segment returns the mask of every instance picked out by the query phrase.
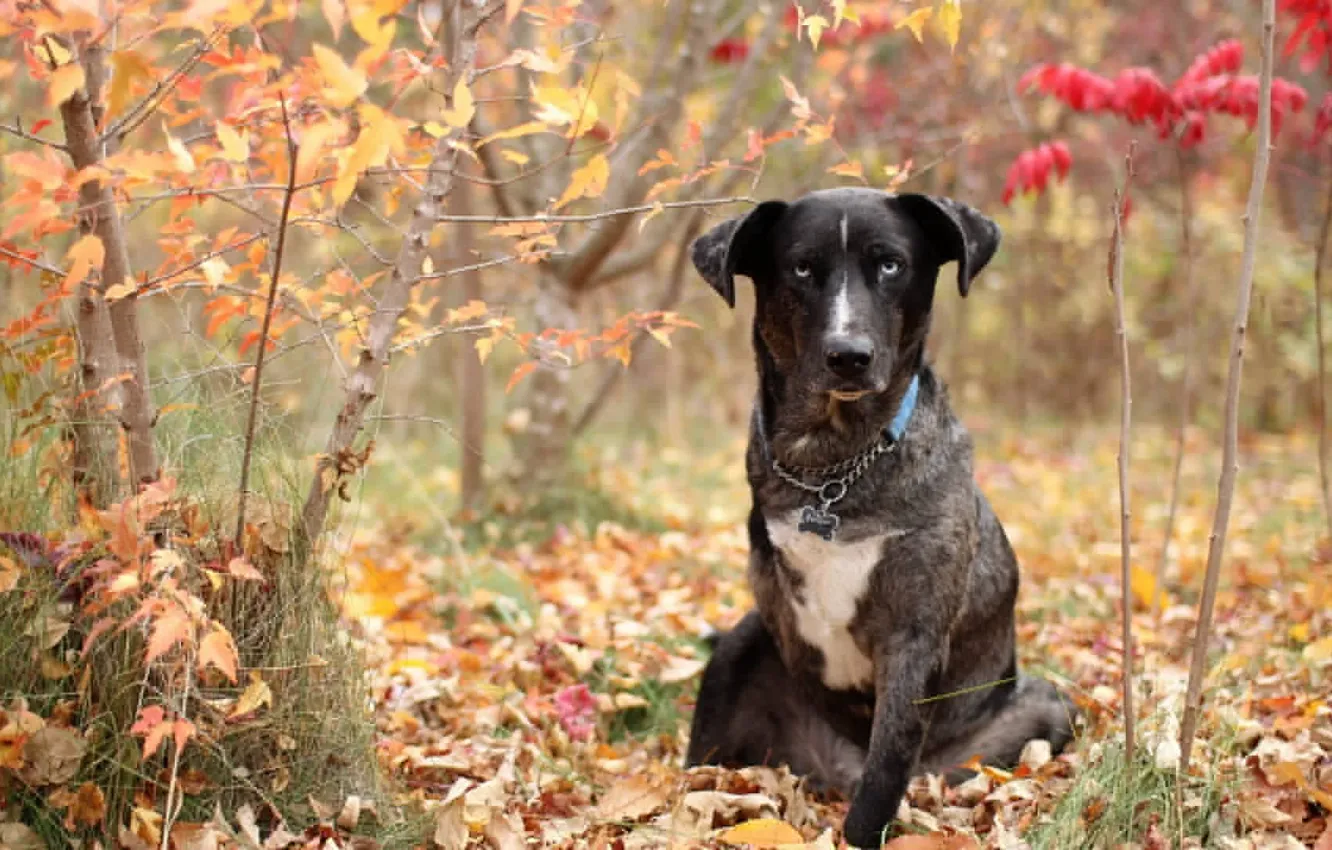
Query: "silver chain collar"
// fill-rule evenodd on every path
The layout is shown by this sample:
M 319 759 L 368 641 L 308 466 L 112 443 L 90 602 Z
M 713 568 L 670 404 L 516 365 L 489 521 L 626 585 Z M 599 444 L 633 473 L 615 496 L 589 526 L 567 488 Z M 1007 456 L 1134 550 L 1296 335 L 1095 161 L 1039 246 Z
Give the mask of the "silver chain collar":
M 852 458 L 827 467 L 813 468 L 795 466 L 788 468 L 775 458 L 771 457 L 771 466 L 780 478 L 788 484 L 805 492 L 816 494 L 820 503 L 818 507 L 807 506 L 802 509 L 798 530 L 814 533 L 830 542 L 840 525 L 840 517 L 830 512 L 831 507 L 845 498 L 851 486 L 864 475 L 880 456 L 893 450 L 897 443 L 885 432 L 873 445 Z M 824 479 L 818 484 L 808 483 L 799 476 Z

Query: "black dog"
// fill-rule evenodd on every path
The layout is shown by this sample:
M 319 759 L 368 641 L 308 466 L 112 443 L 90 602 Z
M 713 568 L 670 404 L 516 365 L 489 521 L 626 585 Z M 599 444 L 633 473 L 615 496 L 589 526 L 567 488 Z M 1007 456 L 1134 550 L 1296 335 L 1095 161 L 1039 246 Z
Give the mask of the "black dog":
M 691 250 L 699 273 L 734 307 L 734 274 L 750 276 L 758 293 L 753 332 L 759 387 L 751 427 L 746 466 L 752 493 L 749 578 L 757 608 L 720 639 L 703 677 L 685 762 L 733 765 L 784 763 L 822 788 L 841 791 L 853 800 L 843 830 L 850 845 L 877 847 L 913 773 L 958 771 L 974 755 L 989 764 L 1014 764 L 1028 739 L 1045 738 L 1057 752 L 1071 739 L 1070 711 L 1052 684 L 1017 674 L 1014 619 L 1019 567 L 1003 530 L 973 478 L 971 437 L 950 411 L 945 390 L 923 357 L 939 267 L 956 260 L 961 295 L 998 249 L 1000 230 L 976 210 L 948 199 L 861 189 L 814 191 L 793 203 L 770 201 L 701 235 Z

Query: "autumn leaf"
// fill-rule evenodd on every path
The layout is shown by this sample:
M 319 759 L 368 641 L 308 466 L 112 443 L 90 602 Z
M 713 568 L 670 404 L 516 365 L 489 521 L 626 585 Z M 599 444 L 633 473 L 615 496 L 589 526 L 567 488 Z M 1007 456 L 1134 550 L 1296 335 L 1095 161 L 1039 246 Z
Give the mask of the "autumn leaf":
M 229 161 L 238 163 L 245 162 L 249 157 L 249 147 L 248 134 L 243 134 L 238 132 L 228 124 L 218 121 L 215 126 L 216 135 L 220 146 L 223 158 Z
M 1322 664 L 1332 661 L 1332 636 L 1328 636 L 1308 644 L 1303 649 L 1302 656 L 1305 660 L 1313 664 Z
M 171 723 L 165 720 L 165 709 L 159 705 L 150 705 L 140 709 L 138 717 L 130 730 L 132 735 L 144 737 L 142 757 L 146 759 L 156 752 L 162 740 L 171 730 Z
M 238 657 L 236 645 L 230 631 L 221 625 L 215 624 L 212 630 L 200 643 L 197 655 L 197 665 L 200 671 L 210 665 L 215 667 L 225 675 L 234 684 L 237 680 Z
M 172 736 L 174 740 L 177 759 L 179 757 L 189 739 L 195 736 L 197 730 L 194 724 L 187 719 L 181 718 L 177 718 L 171 725 Z
M 65 259 L 69 267 L 62 285 L 66 291 L 86 279 L 93 269 L 102 269 L 105 257 L 105 249 L 101 240 L 97 235 L 90 233 L 83 236 L 73 244 L 67 252 Z
M 75 823 L 84 826 L 93 826 L 101 823 L 106 813 L 106 804 L 105 795 L 101 788 L 90 782 L 84 782 L 75 794 L 68 813 Z
M 243 557 L 237 557 L 230 560 L 227 567 L 227 572 L 234 577 L 245 580 L 252 580 L 261 581 L 265 578 L 262 573 L 247 560 Z
M 515 368 L 508 381 L 505 388 L 506 394 L 510 393 L 522 379 L 533 372 L 537 367 L 537 362 L 529 360 L 521 364 Z
M 858 161 L 850 161 L 833 166 L 828 169 L 829 173 L 841 176 L 859 179 L 864 179 L 864 170 L 862 164 Z
M 496 338 L 492 336 L 479 338 L 475 341 L 474 346 L 479 358 L 480 362 L 484 364 L 492 351 L 496 342 Z
M 829 24 L 828 20 L 820 15 L 812 15 L 804 17 L 804 26 L 808 33 L 811 43 L 815 49 L 817 49 L 823 32 L 828 28 Z
M 19 568 L 16 562 L 9 558 L 4 556 L 0 556 L 0 594 L 13 590 L 17 585 L 19 577 Z
M 84 68 L 79 63 L 69 63 L 60 66 L 52 73 L 48 83 L 47 96 L 48 106 L 55 108 L 61 105 L 84 87 L 86 79 Z
M 128 103 L 136 80 L 148 81 L 152 79 L 153 73 L 151 65 L 139 52 L 129 49 L 118 49 L 111 54 L 111 62 L 113 69 L 107 100 L 108 115 L 120 117 Z
M 193 641 L 193 626 L 187 613 L 177 605 L 169 605 L 164 613 L 160 614 L 153 623 L 153 630 L 146 651 L 145 662 L 150 663 L 165 653 L 178 643 Z
M 441 112 L 441 118 L 449 126 L 458 129 L 466 128 L 471 122 L 475 114 L 475 103 L 466 80 L 465 76 L 459 78 L 454 88 L 450 106 Z
M 367 89 L 368 81 L 364 72 L 357 68 L 349 67 L 337 52 L 320 44 L 314 44 L 312 48 L 315 60 L 326 88 L 325 97 L 330 104 L 338 108 L 344 108 L 356 102 Z
M 473 298 L 461 307 L 447 311 L 445 321 L 449 324 L 457 324 L 484 317 L 488 312 L 488 308 L 485 302 Z
M 182 141 L 169 133 L 164 126 L 163 131 L 166 137 L 167 146 L 176 170 L 183 174 L 193 173 L 196 167 L 193 157 Z
M 555 205 L 555 209 L 559 209 L 576 199 L 584 197 L 597 197 L 603 193 L 609 180 L 609 163 L 605 154 L 597 154 L 590 159 L 588 163 L 574 172 L 563 194 Z
M 800 845 L 804 843 L 804 838 L 794 827 L 782 821 L 771 818 L 759 818 L 744 822 L 729 828 L 718 835 L 719 840 L 732 844 L 745 844 L 757 848 L 776 848 L 785 845 Z
M 909 29 L 917 41 L 923 43 L 923 27 L 933 14 L 933 8 L 924 6 L 916 9 L 897 22 L 897 26 Z
M 944 0 L 936 19 L 942 31 L 944 39 L 949 46 L 951 50 L 955 49 L 959 39 L 962 13 L 960 9 L 959 0 Z
M 248 674 L 250 682 L 235 704 L 228 713 L 228 719 L 234 720 L 253 713 L 263 706 L 271 706 L 273 696 L 270 688 L 258 673 L 252 671 Z

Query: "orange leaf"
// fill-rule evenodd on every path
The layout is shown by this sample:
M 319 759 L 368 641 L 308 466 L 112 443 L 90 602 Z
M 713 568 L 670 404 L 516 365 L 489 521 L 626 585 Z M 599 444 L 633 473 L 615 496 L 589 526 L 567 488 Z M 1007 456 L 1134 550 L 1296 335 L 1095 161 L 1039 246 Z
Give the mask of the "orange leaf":
M 155 620 L 152 636 L 149 642 L 145 659 L 148 664 L 180 642 L 193 641 L 193 628 L 188 616 L 183 610 L 176 606 L 172 606 Z
M 66 254 L 66 260 L 69 266 L 63 285 L 66 289 L 86 279 L 92 270 L 101 268 L 105 257 L 105 249 L 100 237 L 90 233 L 83 236 L 73 244 Z
M 146 706 L 140 710 L 138 718 L 131 728 L 131 734 L 144 736 L 143 758 L 147 760 L 158 748 L 162 740 L 171 729 L 171 724 L 164 719 L 165 715 L 164 709 L 160 705 Z
M 536 361 L 528 361 L 519 365 L 512 374 L 506 386 L 505 391 L 507 395 L 522 379 L 533 372 L 537 367 Z
M 47 90 L 47 99 L 48 105 L 54 108 L 59 106 L 69 99 L 84 86 L 86 80 L 84 68 L 78 63 L 71 63 L 60 66 L 52 73 Z
M 744 822 L 725 830 L 717 837 L 722 841 L 732 844 L 745 844 L 758 848 L 773 848 L 793 844 L 799 845 L 804 843 L 804 837 L 792 826 L 780 820 L 769 818 L 761 818 Z
M 256 580 L 261 581 L 265 578 L 262 573 L 244 558 L 239 557 L 231 559 L 227 567 L 227 572 L 237 578 L 248 580 Z
M 233 683 L 237 682 L 237 672 L 238 658 L 237 649 L 231 634 L 225 627 L 216 624 L 213 629 L 200 643 L 197 660 L 197 665 L 200 670 L 211 664 L 223 673 Z
M 196 734 L 196 727 L 190 720 L 179 718 L 174 721 L 171 728 L 176 747 L 176 756 L 178 758 L 188 740 Z

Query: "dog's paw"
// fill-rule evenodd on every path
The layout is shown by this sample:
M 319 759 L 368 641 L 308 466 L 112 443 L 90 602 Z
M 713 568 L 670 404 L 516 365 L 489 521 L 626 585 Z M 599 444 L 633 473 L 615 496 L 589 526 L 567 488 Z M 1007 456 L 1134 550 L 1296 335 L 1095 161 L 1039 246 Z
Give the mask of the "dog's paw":
M 853 804 L 844 822 L 843 835 L 847 844 L 854 848 L 878 848 L 882 847 L 885 830 L 892 818 L 886 813 L 861 805 Z

